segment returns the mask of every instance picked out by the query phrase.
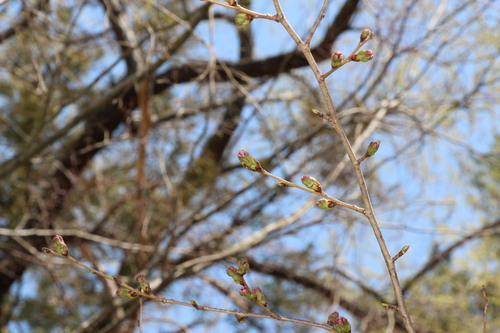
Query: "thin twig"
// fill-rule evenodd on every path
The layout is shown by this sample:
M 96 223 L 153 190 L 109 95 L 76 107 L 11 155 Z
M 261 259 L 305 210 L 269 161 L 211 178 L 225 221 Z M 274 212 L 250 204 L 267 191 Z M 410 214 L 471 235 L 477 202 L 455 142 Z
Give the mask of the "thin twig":
M 345 132 L 338 118 L 329 89 L 312 54 L 310 47 L 303 42 L 287 21 L 283 13 L 279 0 L 273 0 L 274 5 L 280 18 L 280 22 L 301 50 L 308 62 L 315 76 L 321 91 L 326 106 L 331 118 L 330 123 L 342 142 L 350 161 L 354 169 L 360 190 L 365 211 L 365 215 L 369 221 L 382 253 L 391 280 L 398 305 L 398 309 L 402 316 L 406 330 L 410 333 L 416 333 L 405 303 L 399 280 L 397 276 L 396 268 L 386 244 L 378 222 L 375 216 L 374 211 L 364 177 L 357 159 Z M 358 47 L 346 60 L 350 60 L 352 56 L 364 43 L 359 43 Z M 371 38 L 366 38 L 365 42 Z
M 202 0 L 202 1 L 225 7 L 236 10 L 243 13 L 250 15 L 255 18 L 267 19 L 270 20 L 278 22 L 278 18 L 277 15 L 265 14 L 259 13 L 248 9 L 241 6 L 237 4 L 235 5 L 231 5 L 227 3 L 215 1 L 216 0 Z
M 323 80 L 341 67 L 352 60 L 352 58 L 360 48 L 370 40 L 373 39 L 374 35 L 372 32 L 366 39 L 358 44 L 358 45 L 344 61 L 338 66 L 334 68 L 333 68 L 326 73 L 320 76 L 321 80 Z
M 333 201 L 336 205 L 344 207 L 353 210 L 362 214 L 365 214 L 365 209 L 352 204 L 347 203 L 337 199 L 329 195 L 322 191 L 321 192 L 317 192 L 306 187 L 295 184 L 286 180 L 267 171 L 263 169 L 261 173 L 277 180 L 281 183 L 285 185 L 284 187 L 294 187 L 313 194 L 327 198 L 329 200 Z
M 159 303 L 179 305 L 194 308 L 198 310 L 212 312 L 223 313 L 247 317 L 275 319 L 282 321 L 320 328 L 331 332 L 332 327 L 325 324 L 319 324 L 311 321 L 276 315 L 269 310 L 267 311 L 264 309 L 268 314 L 249 313 L 235 310 L 230 310 L 198 305 L 196 302 L 192 303 L 178 301 L 173 299 L 162 298 L 155 295 L 146 293 L 141 290 L 132 287 L 115 277 L 110 276 L 104 273 L 82 263 L 69 255 L 65 256 L 47 248 L 42 249 L 45 253 L 66 259 L 105 279 L 112 281 L 119 286 L 128 290 L 136 294 L 139 296 L 147 298 Z
M 317 19 L 316 20 L 314 25 L 308 37 L 305 42 L 308 45 L 310 45 L 312 39 L 315 32 L 321 21 L 325 16 L 324 12 L 325 12 L 328 2 L 328 0 L 324 0 L 324 2 Z
M 487 321 L 487 311 L 488 305 L 489 305 L 485 286 L 483 285 L 481 289 L 482 294 L 484 303 L 483 316 L 483 333 L 486 333 Z

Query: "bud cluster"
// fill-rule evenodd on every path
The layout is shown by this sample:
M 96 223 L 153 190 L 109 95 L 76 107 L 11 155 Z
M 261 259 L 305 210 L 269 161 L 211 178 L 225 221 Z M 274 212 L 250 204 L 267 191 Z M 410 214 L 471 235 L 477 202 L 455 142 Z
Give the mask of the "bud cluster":
M 239 264 L 237 268 L 234 266 L 229 266 L 226 270 L 227 275 L 233 278 L 234 282 L 242 286 L 239 291 L 240 295 L 245 297 L 251 301 L 255 302 L 262 306 L 267 306 L 267 302 L 265 296 L 260 288 L 255 286 L 251 291 L 244 278 L 244 275 L 248 272 L 249 268 L 249 264 L 246 260 L 242 260 Z
M 328 319 L 327 324 L 332 327 L 335 332 L 340 333 L 350 333 L 351 331 L 351 326 L 349 322 L 346 318 L 339 316 L 338 312 L 334 312 L 328 316 Z

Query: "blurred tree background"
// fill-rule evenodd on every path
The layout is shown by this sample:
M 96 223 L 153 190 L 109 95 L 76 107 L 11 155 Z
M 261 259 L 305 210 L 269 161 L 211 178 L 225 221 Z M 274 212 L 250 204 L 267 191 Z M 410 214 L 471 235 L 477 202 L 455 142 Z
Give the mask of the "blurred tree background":
M 310 108 L 322 109 L 321 99 L 305 59 L 276 22 L 255 19 L 247 30 L 235 28 L 234 11 L 195 0 L 21 0 L 2 0 L 0 10 L 0 328 L 14 332 L 132 332 L 138 316 L 138 302 L 116 298 L 115 285 L 39 251 L 56 234 L 62 235 L 70 247 L 70 254 L 131 284 L 138 273 L 145 273 L 159 296 L 223 308 L 260 312 L 242 298 L 224 269 L 242 257 L 249 258 L 251 283 L 262 288 L 273 312 L 323 323 L 334 309 L 349 319 L 357 332 L 403 332 L 402 318 L 380 306 L 381 302 L 394 303 L 390 283 L 369 225 L 360 216 L 341 208 L 320 212 L 310 194 L 276 186 L 274 182 L 240 167 L 235 154 L 243 148 L 259 159 L 267 170 L 298 183 L 304 173 L 319 179 L 328 194 L 361 206 L 356 180 L 341 145 L 329 126 L 311 114 Z M 352 52 L 363 28 L 373 29 L 376 38 L 368 44 L 376 58 L 367 64 L 349 63 L 327 79 L 342 122 L 359 157 L 371 140 L 383 140 L 378 155 L 362 163 L 390 251 L 396 252 L 408 243 L 411 250 L 397 262 L 408 305 L 418 332 L 472 332 L 483 326 L 481 285 L 485 284 L 489 297 L 488 327 L 500 327 L 499 302 L 500 171 L 498 126 L 499 108 L 499 5 L 493 1 L 373 1 L 345 0 L 331 2 L 312 42 L 314 56 L 327 72 L 332 51 Z M 313 332 L 312 328 L 252 318 L 239 325 L 233 317 L 147 302 L 143 310 L 146 332 Z M 306 38 L 324 2 L 283 2 L 285 13 L 298 33 Z M 258 0 L 239 3 L 261 13 L 276 13 L 271 2 Z

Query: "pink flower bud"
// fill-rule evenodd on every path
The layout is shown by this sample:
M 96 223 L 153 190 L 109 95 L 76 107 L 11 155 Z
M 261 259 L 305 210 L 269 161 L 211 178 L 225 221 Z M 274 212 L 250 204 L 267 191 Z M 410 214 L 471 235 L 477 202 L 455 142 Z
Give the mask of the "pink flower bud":
M 339 51 L 336 52 L 331 55 L 331 66 L 332 68 L 336 68 L 340 66 L 342 63 L 344 59 L 343 53 Z
M 240 295 L 245 297 L 250 300 L 253 301 L 256 299 L 256 295 L 255 295 L 251 292 L 247 286 L 243 286 L 240 290 Z
M 340 333 L 350 333 L 351 331 L 351 326 L 347 319 L 343 317 L 339 316 L 338 312 L 333 312 L 335 313 L 330 314 L 328 318 L 327 324 L 331 326 L 335 332 Z
M 360 51 L 356 54 L 352 56 L 351 60 L 357 62 L 367 62 L 374 58 L 374 54 L 372 50 L 364 50 Z

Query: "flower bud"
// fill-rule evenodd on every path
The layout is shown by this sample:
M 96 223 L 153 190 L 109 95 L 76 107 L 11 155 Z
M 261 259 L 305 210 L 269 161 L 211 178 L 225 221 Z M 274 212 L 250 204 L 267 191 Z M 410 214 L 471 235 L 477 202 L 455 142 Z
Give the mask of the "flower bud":
M 301 179 L 302 183 L 308 188 L 316 192 L 322 192 L 321 184 L 314 178 L 308 175 L 304 175 Z
M 141 274 L 136 277 L 136 281 L 137 281 L 142 291 L 147 294 L 151 294 L 151 288 L 149 283 L 147 280 L 145 275 Z
M 251 292 L 247 286 L 243 286 L 239 291 L 240 295 L 245 297 L 252 301 L 254 301 L 256 299 L 256 295 L 255 295 Z
M 137 297 L 137 293 L 134 292 L 128 289 L 124 288 L 121 288 L 116 291 L 116 295 L 123 298 L 132 298 Z
M 338 312 L 333 312 L 335 313 L 330 314 L 328 318 L 327 324 L 331 326 L 332 326 L 333 330 L 338 333 L 350 333 L 351 331 L 351 326 L 347 319 L 343 317 L 339 316 Z
M 248 152 L 244 150 L 240 150 L 238 154 L 238 158 L 243 166 L 248 169 L 255 172 L 260 172 L 263 170 L 261 166 L 259 161 L 252 157 Z
M 379 139 L 378 141 L 370 142 L 370 143 L 367 149 L 366 154 L 368 157 L 372 156 L 376 153 L 379 148 L 380 144 L 381 141 Z
M 54 250 L 55 252 L 64 256 L 67 256 L 68 254 L 68 247 L 65 243 L 63 237 L 59 235 L 55 235 L 52 240 L 51 242 L 51 246 Z
M 283 182 L 279 181 L 281 182 L 277 182 L 276 185 L 282 187 L 290 187 L 287 183 Z
M 360 51 L 356 54 L 352 56 L 351 60 L 357 62 L 367 62 L 374 58 L 374 54 L 372 50 L 364 50 Z
M 372 33 L 370 29 L 363 29 L 360 35 L 360 42 L 364 42 Z
M 334 208 L 337 204 L 333 201 L 325 199 L 319 199 L 321 200 L 317 201 L 316 206 L 321 209 L 325 209 L 326 210 Z
M 236 267 L 232 266 L 231 266 L 226 269 L 226 271 L 227 275 L 233 278 L 234 282 L 238 284 L 243 284 L 243 278 Z
M 235 0 L 226 0 L 227 3 L 232 6 L 236 6 L 237 5 L 237 1 Z
M 343 53 L 339 51 L 335 52 L 334 52 L 331 57 L 331 66 L 332 68 L 336 68 L 340 66 L 342 63 L 344 59 Z
M 248 271 L 249 269 L 249 265 L 248 261 L 244 260 L 243 260 L 239 263 L 238 268 L 238 272 L 241 276 L 245 275 Z
M 254 17 L 251 15 L 243 13 L 240 13 L 235 16 L 235 22 L 238 28 L 244 28 L 248 27 L 249 23 L 253 20 Z
M 253 287 L 253 294 L 254 294 L 256 298 L 255 302 L 261 305 L 266 306 L 267 306 L 267 302 L 265 297 L 260 288 L 259 287 L 255 287 L 254 289 Z

